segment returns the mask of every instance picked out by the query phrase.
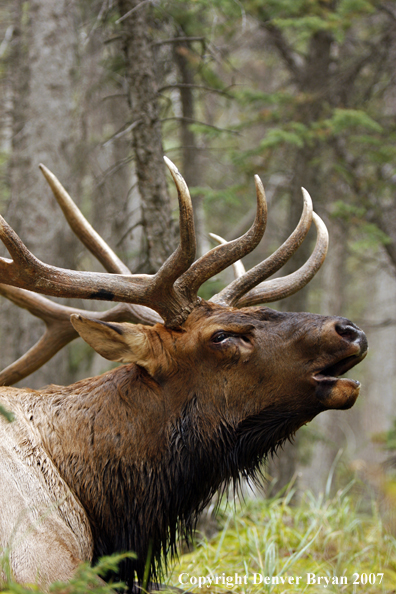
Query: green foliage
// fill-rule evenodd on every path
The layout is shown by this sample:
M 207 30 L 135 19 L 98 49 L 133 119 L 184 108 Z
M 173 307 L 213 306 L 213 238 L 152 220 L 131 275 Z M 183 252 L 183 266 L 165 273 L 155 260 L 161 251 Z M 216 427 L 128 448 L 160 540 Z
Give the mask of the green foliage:
M 339 200 L 334 202 L 333 206 L 332 215 L 337 218 L 342 219 L 350 223 L 352 219 L 356 218 L 360 220 L 364 217 L 366 211 L 364 207 L 351 204 L 347 203 L 343 201 Z
M 365 111 L 357 109 L 342 109 L 339 108 L 335 109 L 331 118 L 322 123 L 330 128 L 332 134 L 338 135 L 344 132 L 350 132 L 357 128 L 361 128 L 370 131 L 381 133 L 383 132 L 383 127 L 377 122 Z
M 127 558 L 133 558 L 136 556 L 132 553 L 122 553 L 101 558 L 95 566 L 93 567 L 86 563 L 79 566 L 72 580 L 68 583 L 58 582 L 51 585 L 48 591 L 52 594 L 87 594 L 87 592 L 94 594 L 113 594 L 117 588 L 121 593 L 125 586 L 120 582 L 112 582 L 106 583 L 100 578 L 105 578 L 111 572 L 115 572 L 122 561 Z M 0 585 L 0 591 L 9 594 L 28 594 L 32 592 L 39 594 L 43 594 L 44 591 L 38 586 L 34 584 L 21 585 L 14 582 L 9 573 L 9 566 L 7 556 L 0 558 L 0 566 L 9 577 L 3 586 Z
M 210 206 L 212 202 L 214 206 L 219 203 L 223 203 L 230 207 L 237 206 L 240 204 L 240 193 L 242 189 L 240 184 L 232 186 L 229 186 L 225 188 L 217 190 L 207 187 L 196 187 L 191 190 L 191 196 L 202 195 L 205 197 L 205 201 L 208 206 Z
M 180 587 L 179 576 L 183 573 L 193 576 L 222 576 L 249 575 L 251 580 L 254 572 L 267 576 L 303 576 L 301 582 L 285 589 L 285 585 L 255 585 L 251 582 L 232 590 L 247 594 L 260 591 L 275 594 L 287 592 L 318 594 L 324 592 L 352 591 L 353 574 L 385 574 L 381 584 L 377 583 L 364 590 L 373 594 L 391 592 L 396 580 L 396 539 L 385 531 L 374 504 L 371 515 L 366 515 L 359 511 L 358 502 L 348 495 L 352 482 L 345 490 L 338 492 L 334 499 L 328 499 L 322 495 L 317 498 L 306 492 L 301 504 L 291 506 L 292 490 L 285 497 L 268 500 L 255 499 L 231 509 L 223 509 L 223 530 L 211 541 L 203 541 L 195 551 L 182 557 L 172 571 L 171 583 Z M 330 584 L 325 590 L 323 585 L 306 585 L 306 573 L 332 578 L 346 576 L 348 581 L 348 587 Z M 210 588 L 210 592 L 224 592 L 224 584 Z M 200 592 L 199 588 L 190 586 L 192 592 Z
M 354 239 L 351 245 L 352 250 L 358 254 L 367 250 L 376 251 L 379 246 L 385 246 L 391 243 L 391 238 L 379 228 L 377 224 L 370 222 L 366 220 L 366 207 L 357 204 L 349 203 L 340 200 L 333 203 L 332 212 L 332 217 L 336 218 L 343 221 L 358 232 L 354 235 Z
M 389 245 L 392 241 L 389 236 L 382 231 L 375 223 L 371 223 L 366 221 L 362 221 L 360 228 L 362 235 L 359 239 L 353 242 L 351 248 L 357 254 L 363 253 L 368 250 L 375 251 L 380 245 L 384 246 Z
M 304 146 L 304 141 L 301 134 L 296 131 L 290 131 L 279 129 L 273 129 L 269 131 L 265 138 L 261 141 L 259 145 L 261 150 L 275 147 L 281 144 L 289 144 L 296 147 L 301 148 Z
M 376 8 L 375 0 L 342 0 L 336 3 L 325 0 L 270 0 L 264 4 L 258 0 L 252 0 L 248 3 L 252 11 L 263 17 L 271 18 L 276 25 L 283 29 L 293 29 L 299 31 L 305 36 L 310 33 L 315 33 L 319 31 L 332 31 L 337 33 L 351 26 L 354 19 L 372 14 Z

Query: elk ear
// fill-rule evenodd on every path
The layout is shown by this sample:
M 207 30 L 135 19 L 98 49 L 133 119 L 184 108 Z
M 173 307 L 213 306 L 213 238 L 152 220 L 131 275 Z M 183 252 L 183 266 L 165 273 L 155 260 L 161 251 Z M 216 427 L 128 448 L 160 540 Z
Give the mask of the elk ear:
M 74 314 L 70 318 L 73 326 L 80 335 L 95 351 L 108 360 L 126 363 L 135 363 L 145 368 L 152 375 L 155 367 L 150 346 L 150 341 L 146 331 L 142 325 L 135 325 L 127 323 L 109 323 L 86 318 L 80 315 Z

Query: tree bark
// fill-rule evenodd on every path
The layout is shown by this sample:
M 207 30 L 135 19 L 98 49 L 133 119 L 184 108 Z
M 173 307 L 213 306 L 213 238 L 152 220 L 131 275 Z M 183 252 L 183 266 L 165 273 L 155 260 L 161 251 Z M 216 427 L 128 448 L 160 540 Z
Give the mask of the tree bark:
M 174 44 L 174 60 L 179 72 L 181 84 L 180 89 L 180 97 L 183 117 L 180 124 L 180 134 L 182 150 L 182 172 L 188 186 L 192 188 L 199 186 L 202 182 L 201 159 L 197 144 L 197 140 L 189 122 L 193 121 L 195 116 L 195 109 L 193 88 L 194 76 L 189 60 L 190 48 L 188 42 L 182 41 L 178 44 Z M 209 249 L 209 242 L 206 236 L 206 228 L 203 207 L 203 196 L 201 194 L 192 196 L 194 212 L 194 217 L 197 240 L 197 255 L 200 256 Z
M 150 34 L 150 20 L 149 5 L 138 0 L 119 0 L 118 5 L 120 15 L 123 41 L 122 47 L 125 59 L 126 82 L 130 112 L 130 124 L 133 125 L 132 140 L 135 162 L 135 168 L 141 201 L 142 222 L 147 244 L 147 259 L 142 271 L 149 273 L 156 272 L 175 247 L 175 235 L 174 226 L 171 216 L 171 207 L 166 182 L 159 110 L 157 95 L 157 82 Z
M 69 1 L 33 0 L 28 4 L 29 12 L 26 16 L 26 4 L 19 0 L 14 5 L 15 24 L 10 61 L 12 93 L 12 151 L 9 169 L 10 201 L 5 213 L 6 218 L 36 256 L 49 263 L 64 267 L 74 267 L 74 255 L 72 235 L 62 217 L 55 201 L 38 168 L 41 161 L 54 172 L 72 194 L 76 195 L 77 184 L 73 174 L 73 165 L 76 159 L 73 93 L 76 39 L 73 18 L 74 3 Z M 42 323 L 26 312 L 18 310 L 10 304 L 3 302 L 1 318 L 2 338 L 2 365 L 5 366 L 23 354 L 43 333 Z M 29 385 L 36 386 L 51 381 L 61 383 L 69 380 L 67 356 L 63 353 L 47 366 L 29 378 Z

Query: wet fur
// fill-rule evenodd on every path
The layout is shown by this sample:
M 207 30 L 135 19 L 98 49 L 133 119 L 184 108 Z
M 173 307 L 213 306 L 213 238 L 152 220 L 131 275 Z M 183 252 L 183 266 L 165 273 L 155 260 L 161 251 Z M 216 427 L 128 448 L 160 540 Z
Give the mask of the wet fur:
M 121 565 L 119 577 L 132 587 L 134 571 L 139 582 L 143 580 L 147 557 L 151 556 L 152 567 L 151 578 L 158 582 L 163 576 L 163 564 L 169 556 L 176 553 L 179 537 L 190 538 L 199 515 L 218 490 L 226 490 L 230 483 L 238 484 L 241 476 L 259 482 L 262 460 L 319 410 L 313 408 L 307 416 L 296 415 L 291 418 L 288 411 L 267 410 L 246 418 L 234 427 L 225 418 L 217 417 L 215 431 L 207 429 L 207 420 L 199 405 L 203 395 L 195 394 L 190 397 L 179 418 L 175 417 L 164 430 L 151 437 L 160 452 L 136 459 L 135 442 L 123 443 L 123 438 L 137 431 L 133 426 L 134 411 L 128 409 L 133 396 L 131 378 L 139 378 L 143 386 L 151 381 L 131 365 L 106 374 L 106 410 L 97 413 L 97 424 L 101 423 L 100 416 L 104 415 L 107 420 L 110 408 L 127 423 L 129 416 L 130 430 L 123 435 L 109 433 L 106 437 L 107 452 L 97 450 L 94 436 L 98 431 L 93 425 L 85 427 L 87 442 L 83 448 L 73 452 L 64 448 L 56 463 L 62 476 L 73 488 L 87 513 L 92 530 L 94 543 L 93 560 L 116 551 L 135 551 L 139 559 L 126 561 Z M 70 399 L 74 400 L 74 390 L 78 391 L 80 399 L 91 397 L 95 402 L 95 389 L 88 383 L 89 395 L 77 385 L 71 387 Z M 80 419 L 84 411 L 73 406 L 70 415 Z M 62 413 L 67 415 L 67 394 L 62 394 Z M 57 448 L 49 439 L 45 445 L 53 455 Z M 50 406 L 51 402 L 50 390 L 42 395 Z M 83 429 L 79 423 L 77 431 L 81 434 Z M 54 403 L 60 399 L 57 393 Z M 64 445 L 65 440 L 57 433 Z

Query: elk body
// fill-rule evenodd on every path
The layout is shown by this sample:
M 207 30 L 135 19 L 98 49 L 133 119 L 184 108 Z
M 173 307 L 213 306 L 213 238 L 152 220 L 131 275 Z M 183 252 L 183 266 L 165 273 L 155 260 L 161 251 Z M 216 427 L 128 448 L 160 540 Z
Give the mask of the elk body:
M 5 387 L 0 390 L 0 403 L 15 414 L 15 422 L 0 421 L 0 546 L 10 551 L 10 566 L 18 582 L 69 580 L 79 563 L 118 551 L 136 551 L 137 559 L 125 561 L 119 572 L 131 592 L 143 579 L 148 559 L 151 581 L 161 577 L 161 564 L 176 550 L 178 537 L 191 533 L 199 514 L 215 493 L 243 477 L 258 479 L 262 460 L 305 423 L 324 410 L 351 408 L 359 394 L 359 381 L 339 377 L 363 359 L 368 348 L 364 333 L 348 319 L 301 313 L 282 313 L 257 305 L 287 296 L 306 284 L 322 264 L 327 248 L 327 233 L 319 217 L 312 213 L 310 197 L 304 192 L 304 210 L 297 229 L 276 253 L 247 273 L 241 271 L 239 277 L 208 302 L 196 296 L 202 282 L 237 261 L 257 245 L 265 230 L 266 206 L 260 179 L 256 179 L 258 209 L 254 225 L 241 239 L 217 247 L 194 263 L 195 247 L 191 205 L 187 187 L 174 165 L 168 163 L 179 193 L 181 245 L 155 275 L 132 275 L 86 222 L 60 184 L 48 171 L 42 168 L 73 229 L 110 272 L 99 274 L 60 270 L 37 261 L 2 219 L 0 235 L 14 260 L 0 259 L 1 293 L 42 318 L 48 327 L 41 341 L 0 376 L 2 384 L 12 384 L 35 369 L 78 334 L 107 359 L 124 363 L 122 367 L 66 387 L 52 385 L 36 391 Z M 312 256 L 300 270 L 285 278 L 264 281 L 287 261 L 302 242 L 314 216 L 318 240 Z M 113 309 L 86 317 L 82 311 L 60 306 L 31 291 L 52 295 L 120 301 Z

